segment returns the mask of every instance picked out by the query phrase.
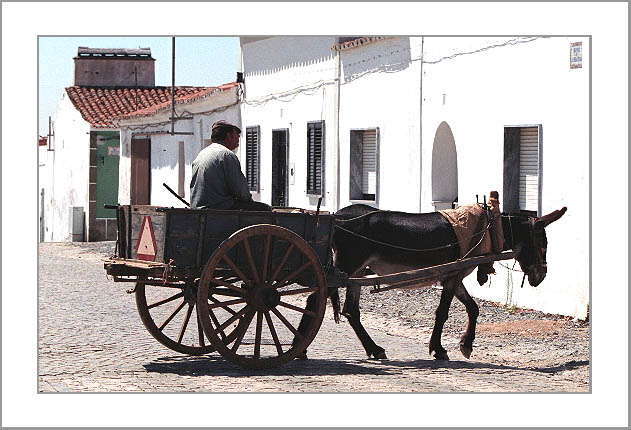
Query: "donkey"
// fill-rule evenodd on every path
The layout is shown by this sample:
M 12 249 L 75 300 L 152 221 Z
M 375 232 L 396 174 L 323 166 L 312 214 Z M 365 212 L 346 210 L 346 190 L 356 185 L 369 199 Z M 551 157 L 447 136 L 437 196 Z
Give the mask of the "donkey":
M 378 210 L 366 205 L 357 204 L 346 207 L 335 213 L 336 223 L 333 240 L 333 269 L 341 271 L 351 277 L 363 276 L 368 268 L 379 276 L 457 261 L 460 255 L 458 240 L 450 223 L 438 212 L 417 214 Z M 545 227 L 562 217 L 568 208 L 564 207 L 545 216 L 538 218 L 520 214 L 502 214 L 501 219 L 505 240 L 504 251 L 513 250 L 517 261 L 532 286 L 537 286 L 546 278 L 547 268 L 546 258 L 547 242 Z M 468 315 L 468 324 L 459 344 L 460 351 L 467 358 L 471 356 L 479 307 L 464 288 L 463 279 L 474 271 L 475 266 L 458 272 L 447 273 L 440 281 L 443 287 L 429 344 L 429 354 L 438 360 L 449 360 L 448 354 L 441 344 L 442 331 L 454 294 L 464 305 Z M 342 312 L 347 319 L 361 342 L 368 356 L 380 359 L 387 358 L 384 348 L 376 344 L 365 330 L 360 320 L 359 300 L 361 286 L 346 286 L 346 298 Z M 303 315 L 298 331 L 304 334 L 310 322 L 310 316 Z M 328 293 L 335 307 L 337 288 L 329 286 Z M 316 303 L 308 299 L 307 308 L 311 310 Z M 477 278 L 482 284 L 486 279 L 485 274 Z M 299 358 L 306 358 L 306 352 Z

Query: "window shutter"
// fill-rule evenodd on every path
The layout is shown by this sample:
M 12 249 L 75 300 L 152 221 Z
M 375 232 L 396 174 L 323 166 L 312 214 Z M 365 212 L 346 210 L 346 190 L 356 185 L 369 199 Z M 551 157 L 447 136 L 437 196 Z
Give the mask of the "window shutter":
M 362 184 L 362 176 L 363 152 L 362 145 L 363 147 L 362 130 L 351 130 L 350 135 L 350 166 L 349 177 L 350 181 L 349 188 L 349 196 L 351 200 L 359 200 L 363 199 Z
M 520 171 L 519 186 L 519 206 L 521 210 L 525 210 L 538 212 L 539 192 L 539 131 L 538 127 L 524 127 L 520 129 L 519 173 Z
M 307 194 L 318 195 L 322 195 L 324 188 L 324 121 L 307 123 Z
M 246 174 L 249 190 L 259 192 L 259 145 L 260 127 L 258 126 L 246 127 Z
M 377 135 L 376 130 L 366 130 L 363 132 L 362 159 L 362 194 L 374 197 L 376 193 L 377 155 Z
M 507 213 L 519 213 L 519 166 L 520 162 L 519 139 L 519 127 L 504 127 L 504 144 L 503 189 L 503 199 L 502 201 L 503 211 Z

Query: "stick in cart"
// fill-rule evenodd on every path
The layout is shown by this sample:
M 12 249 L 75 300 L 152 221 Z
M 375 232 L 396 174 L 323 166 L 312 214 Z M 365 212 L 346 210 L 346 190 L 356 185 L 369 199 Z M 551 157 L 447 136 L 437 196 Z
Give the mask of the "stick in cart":
M 163 186 L 188 207 L 190 207 L 190 204 L 184 199 L 180 196 L 172 189 L 165 183 L 163 183 Z

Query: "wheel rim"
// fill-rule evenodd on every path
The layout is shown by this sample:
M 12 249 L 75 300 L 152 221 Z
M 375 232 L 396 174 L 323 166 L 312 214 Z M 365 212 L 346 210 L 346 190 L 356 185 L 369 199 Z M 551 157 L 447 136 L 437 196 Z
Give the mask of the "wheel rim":
M 136 303 L 140 317 L 144 325 L 151 335 L 163 345 L 177 352 L 190 355 L 203 355 L 214 351 L 213 347 L 205 339 L 201 325 L 201 321 L 197 314 L 196 298 L 197 288 L 191 283 L 179 288 L 155 286 L 138 283 L 135 290 Z
M 299 236 L 287 229 L 272 225 L 258 225 L 245 228 L 235 233 L 220 245 L 211 257 L 202 274 L 198 294 L 198 305 L 202 327 L 209 341 L 222 356 L 235 363 L 248 368 L 268 368 L 278 366 L 294 358 L 307 348 L 315 336 L 321 324 L 326 304 L 326 286 L 324 274 L 317 256 L 311 247 Z M 306 310 L 306 297 L 313 293 L 314 310 Z M 234 339 L 225 335 L 225 330 L 231 328 L 237 334 Z M 308 323 L 301 327 L 300 322 L 303 315 L 307 315 Z M 229 268 L 233 278 L 220 277 Z

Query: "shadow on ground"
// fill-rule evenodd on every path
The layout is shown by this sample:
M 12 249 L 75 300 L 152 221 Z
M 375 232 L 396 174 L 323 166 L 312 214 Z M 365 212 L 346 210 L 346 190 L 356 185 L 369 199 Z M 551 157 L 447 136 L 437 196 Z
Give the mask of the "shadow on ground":
M 435 370 L 458 369 L 510 371 L 531 371 L 552 374 L 585 366 L 589 366 L 589 361 L 570 361 L 564 364 L 552 367 L 519 367 L 472 361 L 441 361 L 430 359 L 404 360 L 376 360 L 372 359 L 356 360 L 319 359 L 295 360 L 287 363 L 278 368 L 256 370 L 243 368 L 226 360 L 219 356 L 189 357 L 172 356 L 160 358 L 142 366 L 149 372 L 163 373 L 190 376 L 222 376 L 243 377 L 267 375 L 274 376 L 290 375 L 295 376 L 338 375 L 381 375 L 400 374 L 401 370 L 408 369 L 424 369 Z

